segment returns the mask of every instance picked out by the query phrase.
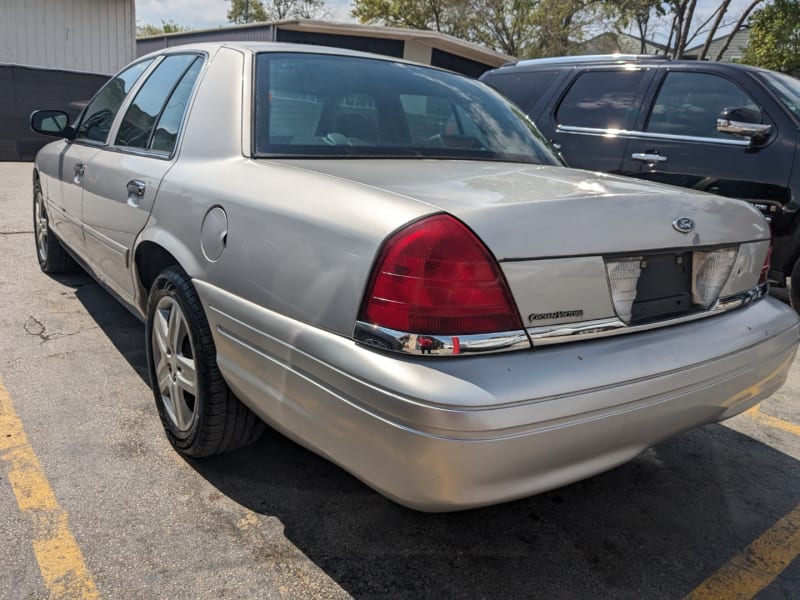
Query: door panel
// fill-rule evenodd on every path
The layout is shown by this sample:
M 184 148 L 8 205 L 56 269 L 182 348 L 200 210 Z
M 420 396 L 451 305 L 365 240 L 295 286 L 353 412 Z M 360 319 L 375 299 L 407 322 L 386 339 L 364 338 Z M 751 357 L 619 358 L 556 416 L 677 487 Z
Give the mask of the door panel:
M 101 279 L 127 300 L 133 300 L 134 288 L 131 270 L 131 253 L 135 239 L 146 223 L 153 205 L 159 184 L 172 162 L 155 158 L 105 150 L 96 156 L 87 169 L 84 177 L 83 218 L 86 235 L 86 246 L 91 265 Z M 142 188 L 141 195 L 137 191 Z
M 85 168 L 100 151 L 99 148 L 77 143 L 67 143 L 59 155 L 59 191 L 55 209 L 50 211 L 50 216 L 51 225 L 62 240 L 74 251 L 85 258 L 86 250 L 85 241 L 81 223 L 82 210 L 83 180 L 85 176 Z
M 787 136 L 762 110 L 762 122 L 773 125 L 772 137 L 763 145 L 751 146 L 749 139 L 716 132 L 716 117 L 723 108 L 744 106 L 760 110 L 760 104 L 735 82 L 714 73 L 671 71 L 666 74 L 650 110 L 642 131 L 633 132 L 625 154 L 623 174 L 741 199 L 760 200 L 766 212 L 774 212 L 777 203 L 782 204 L 788 201 L 788 186 L 793 156 L 794 137 L 787 143 Z
M 173 163 L 171 159 L 190 97 L 203 63 L 197 54 L 179 54 L 166 57 L 151 73 L 136 93 L 115 131 L 111 132 L 115 144 L 94 157 L 84 178 L 83 219 L 87 248 L 91 263 L 98 276 L 124 298 L 130 301 L 134 300 L 135 288 L 132 273 L 132 252 L 135 239 L 148 220 L 161 180 Z
M 627 143 L 624 133 L 632 128 L 637 116 L 641 97 L 653 74 L 644 69 L 605 69 L 585 70 L 578 74 L 563 97 L 548 110 L 549 116 L 541 121 L 548 123 L 543 128 L 545 135 L 557 144 L 570 167 L 616 173 L 620 172 Z

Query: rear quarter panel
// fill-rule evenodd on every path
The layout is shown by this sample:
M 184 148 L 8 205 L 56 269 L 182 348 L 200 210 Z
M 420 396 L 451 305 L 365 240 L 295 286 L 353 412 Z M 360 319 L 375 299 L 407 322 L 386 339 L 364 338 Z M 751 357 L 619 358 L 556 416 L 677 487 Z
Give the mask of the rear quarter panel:
M 225 160 L 180 160 L 162 183 L 146 238 L 160 242 L 176 256 L 191 277 L 201 279 L 249 301 L 294 319 L 345 335 L 351 335 L 364 290 L 376 255 L 385 236 L 406 223 L 436 210 L 415 200 L 326 176 L 279 164 L 240 158 Z M 226 246 L 219 260 L 208 260 L 201 246 L 202 221 L 209 210 L 217 206 L 224 208 L 228 221 Z

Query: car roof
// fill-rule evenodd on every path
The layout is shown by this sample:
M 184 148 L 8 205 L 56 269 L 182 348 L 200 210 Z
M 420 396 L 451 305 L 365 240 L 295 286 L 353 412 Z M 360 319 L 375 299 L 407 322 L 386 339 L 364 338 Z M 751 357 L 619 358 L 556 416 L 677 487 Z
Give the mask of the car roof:
M 375 59 L 409 64 L 442 70 L 430 65 L 424 65 L 395 57 L 334 47 L 316 45 L 280 42 L 234 41 L 221 41 L 184 44 L 157 50 L 141 57 L 145 58 L 168 54 L 190 52 L 204 52 L 210 55 L 222 48 L 229 48 L 247 53 L 274 52 L 286 52 L 312 54 L 324 54 Z
M 722 71 L 729 70 L 736 70 L 758 72 L 765 72 L 765 69 L 745 64 L 713 61 L 702 61 L 686 59 L 672 59 L 664 55 L 611 54 L 606 55 L 585 55 L 528 59 L 506 64 L 489 72 L 494 73 L 500 73 L 513 70 L 534 70 L 556 66 L 565 66 L 569 67 L 584 66 L 621 65 L 630 64 L 671 67 L 691 67 Z

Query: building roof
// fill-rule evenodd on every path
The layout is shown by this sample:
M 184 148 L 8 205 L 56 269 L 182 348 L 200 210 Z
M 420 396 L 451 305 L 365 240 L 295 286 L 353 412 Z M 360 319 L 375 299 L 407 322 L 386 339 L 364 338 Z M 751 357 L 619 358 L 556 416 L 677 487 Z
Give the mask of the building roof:
M 316 20 L 295 19 L 282 21 L 254 23 L 225 27 L 157 35 L 140 38 L 136 42 L 145 42 L 165 40 L 165 46 L 198 41 L 212 37 L 215 41 L 221 39 L 220 33 L 227 38 L 239 40 L 254 39 L 247 34 L 257 34 L 261 31 L 278 29 L 286 31 L 297 31 L 335 35 L 377 38 L 417 42 L 421 44 L 491 66 L 499 66 L 515 58 L 477 44 L 435 31 Z
M 710 60 L 715 60 L 718 53 L 729 38 L 733 37 L 721 60 L 724 62 L 735 62 L 742 57 L 749 42 L 750 34 L 750 30 L 748 26 L 744 26 L 735 32 L 716 38 L 711 42 L 706 58 Z M 684 55 L 695 55 L 699 54 L 703 47 L 704 43 L 686 49 Z

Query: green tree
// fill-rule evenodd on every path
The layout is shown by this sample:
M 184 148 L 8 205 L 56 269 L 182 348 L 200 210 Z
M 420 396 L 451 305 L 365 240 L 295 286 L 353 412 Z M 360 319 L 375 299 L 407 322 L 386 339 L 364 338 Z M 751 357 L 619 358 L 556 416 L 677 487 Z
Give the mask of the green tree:
M 750 21 L 750 38 L 743 57 L 743 62 L 789 74 L 796 77 L 800 76 L 800 0 L 775 0 L 754 13 Z
M 470 20 L 467 8 L 469 3 L 465 0 L 354 0 L 351 15 L 363 23 L 376 23 L 396 27 L 420 29 L 427 29 L 443 33 L 465 37 L 468 30 L 467 24 Z
M 231 0 L 231 5 L 227 13 L 228 21 L 235 24 L 242 24 L 254 22 L 268 21 L 268 16 L 266 10 L 261 0 Z
M 164 34 L 177 33 L 191 30 L 190 27 L 178 24 L 171 20 L 162 20 L 161 26 L 144 23 L 136 25 L 136 37 L 139 38 Z
M 564 26 L 564 20 L 571 21 L 575 12 L 586 4 L 588 0 L 514 0 L 510 2 L 502 0 L 354 0 L 351 15 L 363 23 L 432 30 L 480 43 L 513 56 L 537 56 L 561 51 L 564 39 L 569 37 Z M 553 21 L 558 22 L 558 31 L 552 34 Z
M 239 24 L 268 21 L 275 21 L 300 18 L 309 19 L 320 18 L 327 15 L 324 0 L 270 0 L 266 2 L 259 0 L 232 0 L 227 15 L 229 22 Z

